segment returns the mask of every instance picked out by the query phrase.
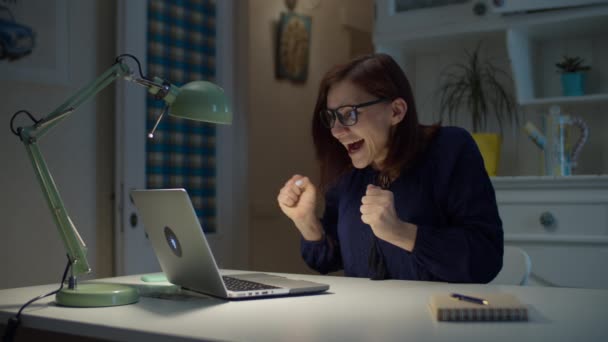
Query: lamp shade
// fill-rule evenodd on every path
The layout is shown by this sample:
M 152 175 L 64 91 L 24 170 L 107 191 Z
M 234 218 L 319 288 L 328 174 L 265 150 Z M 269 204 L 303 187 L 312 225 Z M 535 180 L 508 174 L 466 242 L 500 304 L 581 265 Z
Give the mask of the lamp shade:
M 176 89 L 172 89 L 172 92 L 175 97 L 170 102 L 166 97 L 165 100 L 169 105 L 169 114 L 176 117 L 219 124 L 232 124 L 232 113 L 230 109 L 223 89 L 213 83 L 204 81 L 194 81 Z

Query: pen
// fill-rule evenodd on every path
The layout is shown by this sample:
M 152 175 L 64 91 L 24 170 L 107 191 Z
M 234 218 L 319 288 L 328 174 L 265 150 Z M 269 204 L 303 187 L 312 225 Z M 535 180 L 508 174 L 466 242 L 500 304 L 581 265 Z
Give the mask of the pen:
M 480 298 L 465 295 L 456 293 L 452 293 L 450 297 L 460 300 L 478 304 L 481 305 L 488 305 L 489 303 L 487 300 Z

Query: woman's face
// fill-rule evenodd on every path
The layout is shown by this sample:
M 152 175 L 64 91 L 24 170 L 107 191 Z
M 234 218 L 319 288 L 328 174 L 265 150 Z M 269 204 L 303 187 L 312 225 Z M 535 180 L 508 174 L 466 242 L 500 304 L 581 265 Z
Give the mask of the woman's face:
M 371 165 L 376 169 L 380 169 L 388 151 L 388 145 L 391 127 L 397 124 L 403 119 L 407 106 L 402 99 L 383 102 L 357 109 L 358 117 L 356 124 L 349 126 L 345 126 L 337 119 L 331 131 L 332 135 L 343 145 L 355 168 L 361 169 Z M 364 91 L 347 80 L 335 84 L 329 89 L 326 105 L 328 109 L 336 109 L 341 106 L 356 105 L 379 99 Z

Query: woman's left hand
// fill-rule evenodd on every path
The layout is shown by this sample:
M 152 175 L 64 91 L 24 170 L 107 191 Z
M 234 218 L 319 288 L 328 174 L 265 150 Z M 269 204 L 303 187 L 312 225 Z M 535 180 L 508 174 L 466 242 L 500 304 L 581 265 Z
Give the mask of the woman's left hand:
M 392 192 L 373 185 L 368 185 L 365 196 L 362 197 L 360 210 L 362 214 L 361 218 L 363 222 L 370 225 L 374 234 L 381 239 L 410 251 L 413 249 L 417 228 L 415 225 L 403 221 L 399 219 L 396 213 L 393 194 Z

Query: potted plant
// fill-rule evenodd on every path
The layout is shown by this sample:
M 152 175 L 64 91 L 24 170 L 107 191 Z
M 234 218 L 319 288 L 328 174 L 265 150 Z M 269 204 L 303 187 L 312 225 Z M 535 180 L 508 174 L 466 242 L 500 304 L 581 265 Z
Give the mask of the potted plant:
M 441 83 L 439 88 L 440 106 L 440 112 L 443 118 L 446 114 L 449 121 L 453 122 L 457 115 L 464 113 L 469 116 L 472 124 L 473 136 L 482 154 L 487 172 L 491 176 L 495 176 L 497 171 L 500 153 L 501 139 L 504 124 L 513 123 L 517 126 L 519 121 L 518 114 L 518 107 L 515 100 L 503 82 L 513 82 L 508 73 L 502 70 L 487 60 L 480 58 L 480 52 L 481 44 L 478 44 L 474 51 L 465 51 L 467 57 L 465 62 L 448 65 L 441 73 Z M 499 127 L 501 134 L 485 132 L 489 117 L 494 117 Z
M 585 94 L 585 85 L 586 71 L 590 70 L 590 66 L 583 65 L 584 60 L 580 57 L 571 57 L 564 55 L 562 61 L 555 64 L 561 74 L 562 91 L 564 96 L 581 96 Z

